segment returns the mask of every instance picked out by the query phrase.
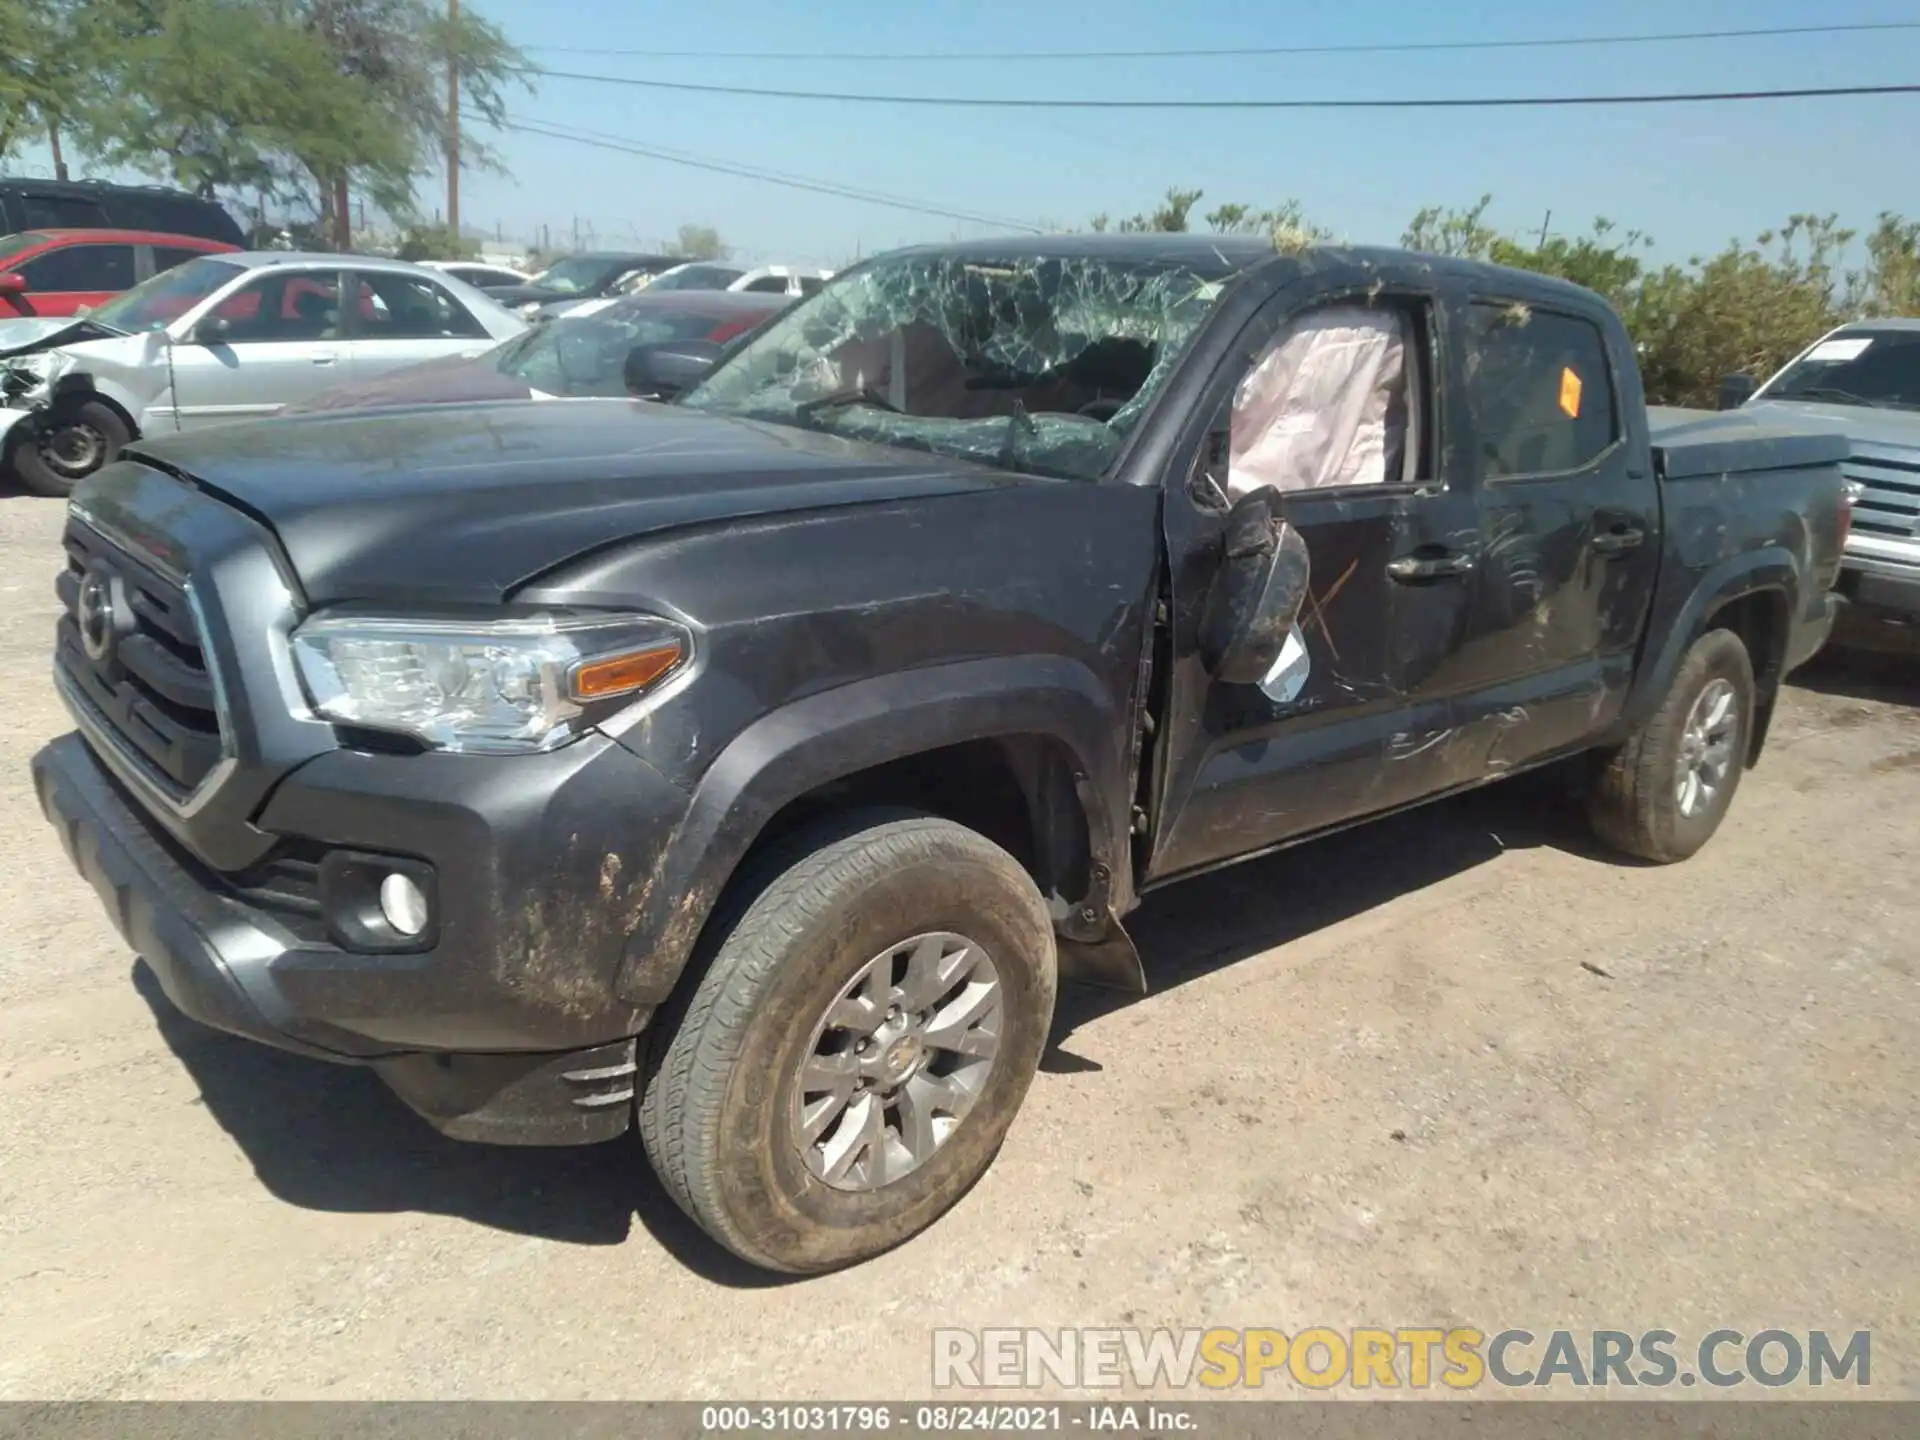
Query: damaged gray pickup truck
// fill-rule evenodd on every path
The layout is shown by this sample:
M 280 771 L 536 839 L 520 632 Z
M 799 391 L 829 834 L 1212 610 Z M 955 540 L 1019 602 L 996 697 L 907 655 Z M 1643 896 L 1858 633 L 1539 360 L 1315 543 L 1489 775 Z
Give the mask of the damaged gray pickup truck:
M 1584 769 L 1599 835 L 1644 860 L 1679 861 L 1708 841 L 1761 748 L 1783 677 L 1824 642 L 1847 518 L 1842 439 L 1687 413 L 1650 420 L 1627 334 L 1597 296 L 1535 275 L 1388 251 L 1275 249 L 1244 239 L 1119 235 L 932 247 L 884 255 L 841 276 L 720 358 L 693 342 L 638 349 L 626 363 L 635 390 L 678 398 L 418 407 L 279 420 L 133 444 L 72 498 L 54 676 L 77 727 L 34 758 L 36 792 L 78 866 L 179 1008 L 213 1026 L 313 1057 L 372 1066 L 408 1105 L 452 1137 L 525 1145 L 605 1141 L 635 1125 L 666 1190 L 721 1244 L 762 1267 L 811 1273 L 870 1257 L 933 1223 L 989 1166 L 1038 1067 L 1061 979 L 1145 985 L 1124 919 L 1153 888 L 1556 760 Z

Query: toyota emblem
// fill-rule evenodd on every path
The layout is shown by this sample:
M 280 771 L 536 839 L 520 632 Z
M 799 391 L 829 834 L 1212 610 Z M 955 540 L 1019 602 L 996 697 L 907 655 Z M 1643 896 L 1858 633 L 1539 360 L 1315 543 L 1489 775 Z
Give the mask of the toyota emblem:
M 82 579 L 77 600 L 76 619 L 84 652 L 96 666 L 105 665 L 112 655 L 117 637 L 116 584 L 111 573 L 91 569 Z

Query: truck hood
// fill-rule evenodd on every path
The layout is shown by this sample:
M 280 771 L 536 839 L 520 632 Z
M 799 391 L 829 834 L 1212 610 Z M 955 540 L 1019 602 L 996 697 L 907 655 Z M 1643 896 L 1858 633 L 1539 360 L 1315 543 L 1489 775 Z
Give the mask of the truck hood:
M 1816 427 L 1838 431 L 1859 445 L 1889 449 L 1920 448 L 1920 411 L 1898 410 L 1865 406 L 1757 399 L 1740 408 L 1743 412 L 1807 428 Z
M 799 428 L 717 417 L 648 402 L 610 398 L 557 404 L 534 401 L 314 414 L 140 441 L 122 452 L 227 499 L 274 529 L 310 603 L 499 603 L 516 589 L 570 559 L 613 542 L 692 525 L 818 508 L 915 499 L 1021 485 L 1056 483 L 905 450 L 846 441 Z

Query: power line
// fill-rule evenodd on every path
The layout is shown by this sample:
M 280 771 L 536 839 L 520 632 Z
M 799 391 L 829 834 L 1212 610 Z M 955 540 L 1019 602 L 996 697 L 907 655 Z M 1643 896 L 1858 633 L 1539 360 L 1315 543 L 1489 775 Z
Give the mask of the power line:
M 1043 228 L 1030 222 L 955 210 L 908 198 L 684 152 L 649 146 L 599 132 L 541 122 L 505 121 L 504 129 L 572 142 L 712 172 L 733 175 L 800 190 L 974 224 L 1039 234 Z
M 1744 102 L 1920 93 L 1920 84 L 1807 87 L 1780 89 L 1618 94 L 1430 98 L 1186 100 L 1017 98 L 824 92 L 765 87 L 715 85 L 521 67 L 519 72 L 543 77 L 686 93 L 877 105 L 961 108 L 1169 111 L 1178 110 L 1244 111 L 1253 110 L 1396 110 L 1498 108 L 1555 108 Z
M 542 52 L 677 59 L 951 63 L 1255 57 L 1516 50 L 1630 45 L 1919 30 L 1919 21 L 1684 31 L 1621 35 L 1416 42 L 1373 42 L 1295 46 L 1063 51 L 963 52 L 954 53 L 660 50 L 534 45 L 522 48 Z

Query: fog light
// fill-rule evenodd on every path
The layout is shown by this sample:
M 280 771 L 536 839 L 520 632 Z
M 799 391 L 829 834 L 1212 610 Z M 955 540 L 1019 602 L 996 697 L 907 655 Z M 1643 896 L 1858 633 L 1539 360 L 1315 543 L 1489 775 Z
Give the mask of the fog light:
M 426 929 L 429 919 L 427 899 L 420 886 L 413 879 L 398 873 L 390 873 L 380 882 L 379 897 L 382 914 L 395 931 L 406 936 L 417 936 Z

